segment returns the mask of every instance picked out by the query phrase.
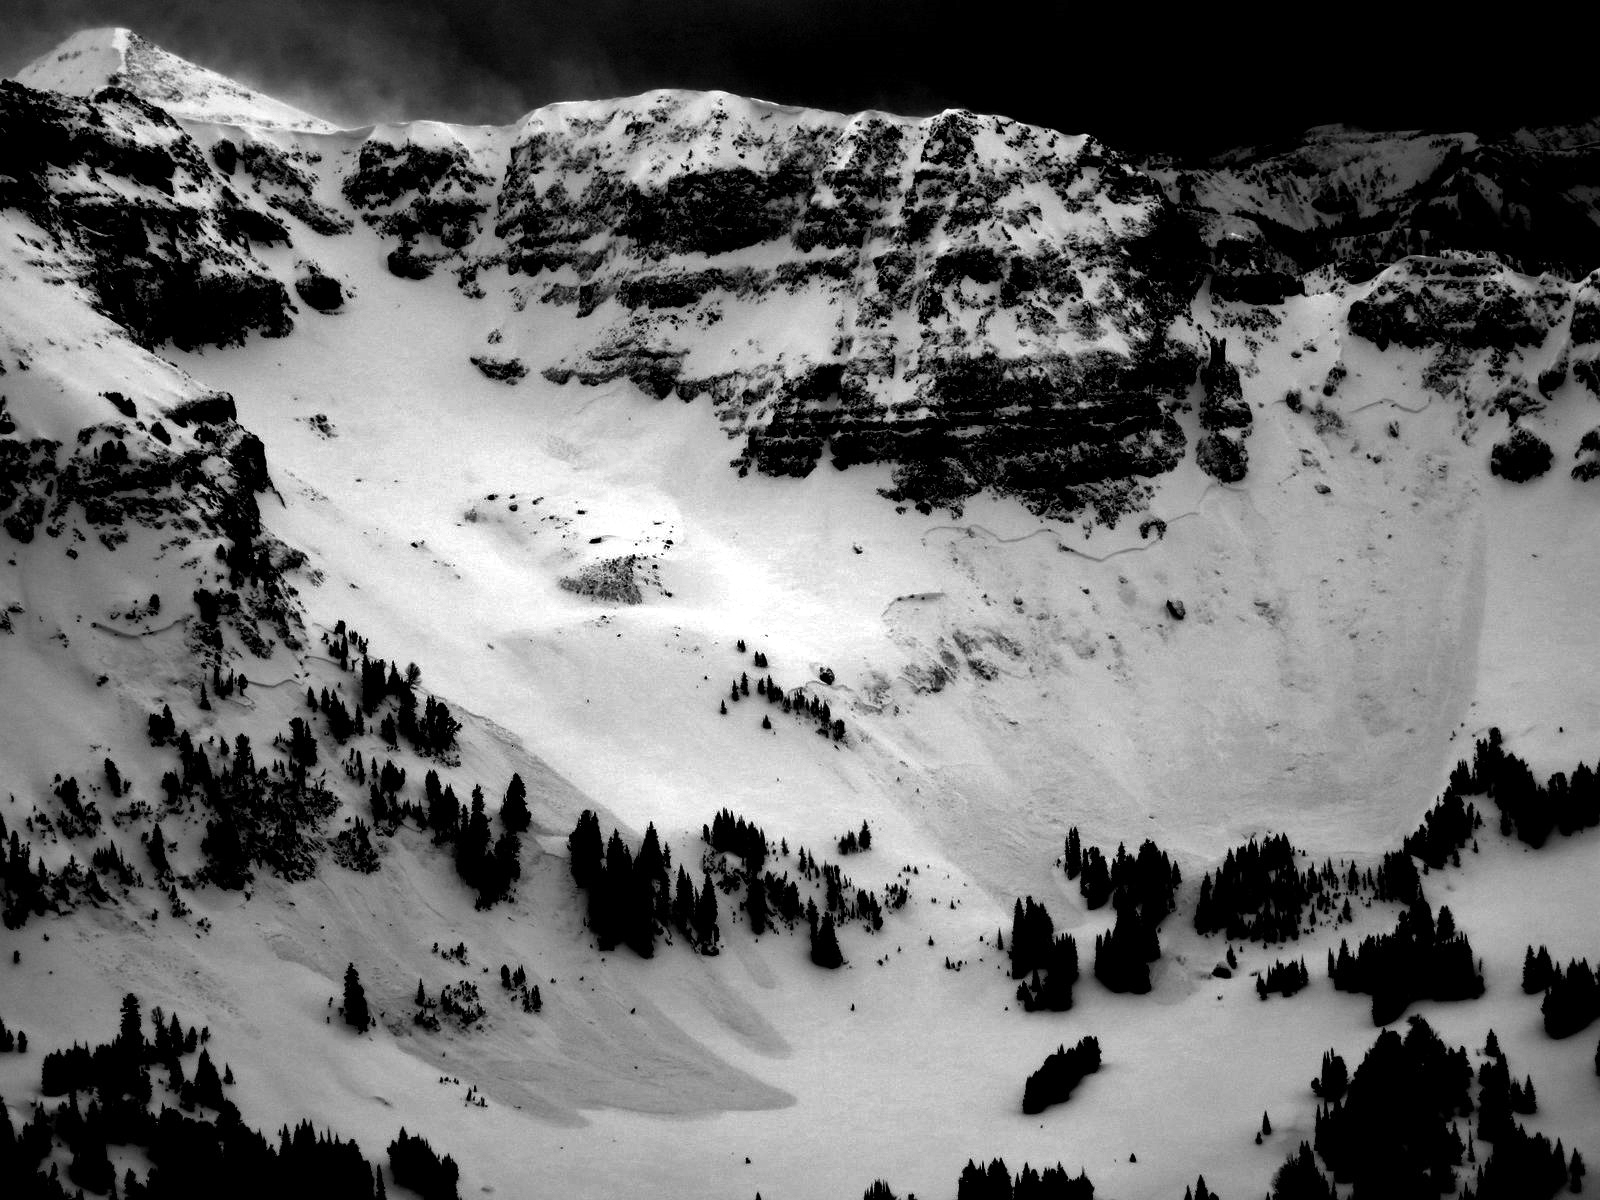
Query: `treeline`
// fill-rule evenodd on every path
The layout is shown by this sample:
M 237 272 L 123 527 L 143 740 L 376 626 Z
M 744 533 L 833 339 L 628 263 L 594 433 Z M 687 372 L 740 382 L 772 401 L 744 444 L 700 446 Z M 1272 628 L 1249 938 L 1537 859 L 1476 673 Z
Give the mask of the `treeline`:
M 1532 1081 L 1516 1082 L 1491 1030 L 1477 1077 L 1476 1104 L 1472 1092 L 1474 1074 L 1465 1048 L 1449 1048 L 1424 1020 L 1414 1017 L 1405 1035 L 1385 1029 L 1350 1077 L 1341 1058 L 1329 1051 L 1312 1089 L 1321 1098 L 1314 1124 L 1314 1144 L 1302 1142 L 1275 1174 L 1269 1200 L 1336 1200 L 1335 1184 L 1353 1186 L 1354 1196 L 1431 1196 L 1456 1192 L 1455 1172 L 1464 1165 L 1476 1168 L 1471 1181 L 1460 1188 L 1462 1200 L 1547 1200 L 1564 1186 L 1579 1192 L 1586 1166 L 1575 1150 L 1569 1160 L 1559 1140 L 1553 1146 L 1544 1134 L 1530 1134 L 1513 1117 L 1537 1111 Z M 1477 1111 L 1477 1132 L 1463 1142 L 1456 1122 Z
M 1554 830 L 1566 835 L 1600 825 L 1600 778 L 1594 769 L 1580 762 L 1569 777 L 1559 771 L 1541 785 L 1525 761 L 1504 749 L 1499 728 L 1490 728 L 1487 738 L 1476 740 L 1472 764 L 1460 760 L 1450 775 L 1449 790 L 1461 794 L 1486 794 L 1499 811 L 1501 834 L 1512 835 L 1534 848 L 1542 846 Z
M 1305 910 L 1317 897 L 1337 890 L 1345 882 L 1353 892 L 1360 882 L 1353 865 L 1348 880 L 1335 871 L 1330 861 L 1320 870 L 1309 866 L 1302 872 L 1295 861 L 1300 854 L 1285 835 L 1279 834 L 1229 850 L 1214 879 L 1210 871 L 1203 875 L 1194 917 L 1194 929 L 1205 935 L 1223 931 L 1229 939 L 1273 943 L 1299 939 Z M 1342 918 L 1348 920 L 1348 902 Z
M 1418 1019 L 1404 1035 L 1390 1029 L 1382 1032 L 1356 1069 L 1343 1096 L 1326 1096 L 1318 1107 L 1314 1127 L 1314 1147 L 1339 1183 L 1354 1183 L 1358 1192 L 1374 1189 L 1397 1195 L 1439 1194 L 1454 1190 L 1453 1169 L 1464 1161 L 1466 1149 L 1455 1129 L 1454 1119 L 1473 1110 L 1470 1089 L 1474 1076 L 1464 1048 L 1449 1049 L 1425 1021 Z
M 1482 827 L 1482 818 L 1473 804 L 1465 802 L 1454 789 L 1446 791 L 1425 815 L 1418 829 L 1404 839 L 1402 847 L 1405 854 L 1419 858 L 1432 869 L 1441 869 L 1448 863 L 1460 866 L 1460 853 L 1474 837 L 1476 830 Z
M 420 756 L 444 758 L 454 747 L 461 725 L 444 701 L 423 693 L 420 713 L 417 705 L 421 669 L 412 662 L 402 674 L 397 663 L 369 657 L 368 642 L 340 619 L 331 635 L 324 633 L 323 641 L 334 661 L 356 676 L 359 694 L 357 713 L 344 712 L 342 702 L 330 695 L 326 708 L 308 690 L 308 701 L 327 715 L 331 731 L 342 744 L 341 730 L 360 733 L 391 697 L 396 701 L 394 713 L 385 713 L 378 723 L 379 736 L 394 749 L 403 738 Z
M 431 831 L 434 846 L 451 846 L 457 875 L 478 893 L 476 907 L 482 910 L 507 897 L 520 877 L 521 832 L 529 828 L 524 786 L 518 774 L 513 775 L 500 809 L 502 829 L 497 839 L 490 826 L 481 785 L 474 785 L 467 805 L 462 805 L 450 784 L 442 785 L 436 770 L 430 769 L 425 776 L 423 806 L 397 802 L 376 788 L 371 795 L 375 820 L 388 822 L 391 829 L 402 820 L 412 819 L 420 829 Z M 403 786 L 404 775 L 401 771 L 398 782 Z
M 1545 1031 L 1552 1038 L 1565 1038 L 1584 1029 L 1600 1017 L 1600 980 L 1586 959 L 1572 959 L 1564 970 L 1552 961 L 1547 947 L 1541 945 L 1536 953 L 1530 945 L 1525 956 L 1521 987 L 1526 994 L 1544 993 L 1541 1009 Z
M 422 1200 L 458 1200 L 459 1168 L 451 1156 L 437 1154 L 427 1140 L 418 1135 L 409 1135 L 403 1126 L 397 1137 L 387 1149 L 395 1184 L 415 1191 Z
M 986 1167 L 969 1159 L 959 1176 L 956 1200 L 1094 1200 L 1094 1185 L 1082 1170 L 1077 1176 L 1070 1176 L 1058 1161 L 1056 1166 L 1036 1169 L 1027 1164 L 1013 1177 L 1002 1158 L 992 1159 Z M 898 1200 L 887 1181 L 877 1180 L 863 1193 L 863 1200 Z
M 1310 979 L 1306 963 L 1302 958 L 1297 962 L 1292 960 L 1286 963 L 1277 960 L 1262 974 L 1257 976 L 1256 989 L 1259 998 L 1264 1001 L 1271 994 L 1276 993 L 1288 998 L 1309 986 Z
M 1006 949 L 1010 957 L 1012 979 L 1022 980 L 1017 989 L 1017 998 L 1026 1011 L 1046 1010 L 1059 1012 L 1071 1009 L 1073 1002 L 1073 987 L 1079 977 L 1080 969 L 1077 944 L 1071 935 L 1054 933 L 1053 922 L 1045 906 L 1029 897 L 1015 903 L 1009 947 L 1001 938 L 1001 947 Z
M 109 1043 L 47 1054 L 41 1064 L 41 1090 L 47 1098 L 69 1097 L 52 1107 L 38 1103 L 20 1128 L 13 1125 L 8 1110 L 0 1104 L 0 1188 L 21 1200 L 63 1200 L 89 1192 L 119 1196 L 125 1200 L 189 1200 L 223 1193 L 246 1200 L 273 1200 L 284 1195 L 335 1196 L 377 1200 L 387 1193 L 381 1169 L 364 1158 L 358 1145 L 301 1122 L 270 1139 L 245 1126 L 223 1089 L 233 1082 L 230 1070 L 219 1080 L 205 1045 L 208 1036 L 152 1009 L 153 1036 L 146 1038 L 138 998 L 130 994 L 123 999 L 118 1035 Z M 433 1200 L 457 1200 L 455 1163 L 403 1132 L 389 1153 L 395 1181 Z M 142 1176 L 131 1166 L 119 1177 L 108 1149 L 113 1145 L 133 1149 L 149 1166 Z M 65 1146 L 66 1170 L 51 1162 L 58 1145 Z M 159 1090 L 165 1095 L 154 1112 L 150 1107 Z M 165 1073 L 159 1086 L 151 1077 L 152 1069 Z
M 1150 839 L 1142 843 L 1136 855 L 1129 855 L 1121 843 L 1109 863 L 1097 847 L 1083 845 L 1079 831 L 1074 825 L 1066 836 L 1064 863 L 1068 879 L 1078 879 L 1080 892 L 1091 910 L 1110 902 L 1117 913 L 1112 930 L 1096 937 L 1093 968 L 1096 979 L 1111 991 L 1142 994 L 1150 990 L 1149 964 L 1160 958 L 1159 925 L 1176 907 L 1176 893 L 1182 879 L 1177 865 Z
M 1097 847 L 1083 845 L 1078 828 L 1074 826 L 1069 829 L 1065 842 L 1064 864 L 1067 876 L 1078 881 L 1080 893 L 1091 910 L 1100 908 L 1110 900 L 1119 909 L 1132 906 L 1147 914 L 1157 924 L 1175 908 L 1177 890 L 1181 883 L 1181 875 L 1176 865 L 1149 838 L 1142 844 L 1137 855 L 1130 856 L 1121 843 L 1110 862 Z
M 958 1180 L 957 1200 L 1094 1200 L 1094 1185 L 1082 1171 L 1076 1176 L 1069 1175 L 1059 1162 L 1054 1166 L 1036 1170 L 1027 1163 L 1013 1178 L 1003 1159 L 996 1158 L 985 1167 L 969 1159 Z
M 616 828 L 604 843 L 597 814 L 585 809 L 568 839 L 569 865 L 575 884 L 588 895 L 588 923 L 601 950 L 610 950 L 624 943 L 642 957 L 653 957 L 657 927 L 675 926 L 701 954 L 715 954 L 720 936 L 715 892 L 709 874 L 703 877 L 701 888 L 695 890 L 685 870 L 679 866 L 674 893 L 669 852 L 663 849 L 653 823 L 648 826 L 636 858 Z
M 1367 936 L 1352 954 L 1347 940 L 1342 939 L 1337 955 L 1329 950 L 1329 974 L 1336 990 L 1371 994 L 1373 1024 L 1385 1025 L 1399 1017 L 1412 1002 L 1424 999 L 1444 1001 L 1478 998 L 1485 991 L 1482 973 L 1466 935 L 1457 931 L 1449 907 L 1441 907 L 1437 921 L 1419 890 L 1409 907 L 1400 914 L 1395 929 L 1389 934 Z
M 773 848 L 761 827 L 725 808 L 701 828 L 705 851 L 701 885 L 696 889 L 683 865 L 677 868 L 675 884 L 669 885 L 672 869 L 670 850 L 662 845 L 652 823 L 647 829 L 636 857 L 616 829 L 603 842 L 597 814 L 585 809 L 568 840 L 570 866 L 576 883 L 588 894 L 588 922 L 602 950 L 625 944 L 645 958 L 654 954 L 654 937 L 676 928 L 701 954 L 717 954 L 720 938 L 717 891 L 742 894 L 735 907 L 757 937 L 781 924 L 791 930 L 804 921 L 809 931 L 811 960 L 830 969 L 844 964 L 837 928 L 855 920 L 876 931 L 882 928 L 884 903 L 868 890 L 855 887 L 836 864 L 820 863 L 803 848 L 798 851 L 799 880 L 764 869 Z M 904 905 L 910 893 L 903 885 L 893 884 L 886 889 L 886 903 L 893 909 Z M 824 901 L 820 909 L 814 895 L 802 898 L 801 883 L 820 883 Z
M 1101 1051 L 1097 1038 L 1087 1035 L 1069 1050 L 1063 1045 L 1047 1057 L 1041 1067 L 1029 1076 L 1024 1087 L 1022 1109 L 1025 1114 L 1034 1115 L 1053 1105 L 1066 1102 L 1077 1085 L 1087 1076 L 1098 1071 L 1101 1065 Z

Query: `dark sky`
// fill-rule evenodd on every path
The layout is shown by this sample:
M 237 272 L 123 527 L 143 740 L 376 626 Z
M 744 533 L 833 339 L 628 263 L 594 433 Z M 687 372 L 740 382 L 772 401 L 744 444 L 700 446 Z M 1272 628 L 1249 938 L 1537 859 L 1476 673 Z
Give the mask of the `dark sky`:
M 1290 135 L 1311 125 L 1339 121 L 1375 128 L 1485 129 L 1584 119 L 1600 113 L 1580 37 L 1548 37 L 1535 44 L 1513 26 L 1412 13 L 1395 3 L 1368 18 L 1357 5 L 1191 4 L 1179 10 L 1108 0 L 1092 5 L 982 0 L 582 0 L 230 0 L 221 4 L 151 0 L 0 0 L 0 75 L 9 75 L 79 27 L 126 24 L 161 46 L 328 118 L 351 124 L 412 117 L 501 124 L 550 101 L 627 95 L 660 87 L 716 88 L 788 103 L 848 110 L 873 107 L 914 115 L 955 107 L 994 112 L 1072 132 L 1095 132 L 1116 146 L 1196 154 Z

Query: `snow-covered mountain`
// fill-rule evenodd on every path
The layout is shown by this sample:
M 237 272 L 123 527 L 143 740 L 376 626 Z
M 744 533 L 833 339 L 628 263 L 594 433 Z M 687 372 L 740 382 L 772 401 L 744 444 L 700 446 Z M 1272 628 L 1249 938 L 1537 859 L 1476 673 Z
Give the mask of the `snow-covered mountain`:
M 378 1156 L 402 1123 L 458 1157 L 464 1187 L 566 1194 L 852 1195 L 879 1176 L 922 1195 L 949 1196 L 968 1157 L 1086 1169 L 1104 1195 L 1175 1197 L 1200 1172 L 1224 1195 L 1263 1191 L 1316 1115 L 1305 1082 L 1330 1044 L 1355 1062 L 1373 1037 L 1367 1006 L 1319 977 L 1323 952 L 1394 924 L 1395 906 L 1370 896 L 1290 947 L 1319 971 L 1310 994 L 1261 1006 L 1247 980 L 1212 977 L 1227 944 L 1192 927 L 1200 877 L 1249 836 L 1285 832 L 1312 860 L 1371 867 L 1411 831 L 1491 724 L 1542 778 L 1596 753 L 1600 687 L 1590 679 L 1600 429 L 1593 139 L 1580 127 L 1499 139 L 1328 130 L 1199 166 L 1136 161 L 1097 141 L 969 113 L 843 116 L 700 92 L 550 106 L 502 129 L 415 123 L 343 131 L 114 29 L 80 33 L 0 87 L 0 744 L 5 830 L 52 881 L 17 908 L 0 1017 L 42 1049 L 113 1034 L 123 992 L 207 1023 L 240 1075 L 236 1103 L 262 1129 L 311 1117 Z M 1559 959 L 1600 953 L 1586 888 L 1597 852 L 1592 831 L 1533 853 L 1486 831 L 1478 855 L 1425 881 L 1486 959 L 1485 1000 L 1420 1006 L 1437 1029 L 1477 1047 L 1490 1024 L 1540 1086 L 1538 1127 L 1599 1158 L 1597 1089 L 1515 986 L 1525 943 L 1548 942 Z M 1185 876 L 1148 997 L 1116 997 L 1086 978 L 1071 1013 L 1023 1015 L 994 934 L 1030 894 L 1087 948 L 1113 924 L 1059 868 L 1068 828 L 1106 850 L 1155 838 Z M 566 838 L 586 808 L 638 846 L 652 823 L 676 864 L 722 880 L 722 953 L 597 951 Z M 810 965 L 805 921 L 756 938 L 740 905 L 749 885 L 700 839 L 723 806 L 759 825 L 774 845 L 766 867 L 826 907 L 827 885 L 790 851 L 832 859 L 889 911 L 842 927 L 843 971 Z M 515 772 L 533 810 L 513 897 L 478 908 L 458 844 L 373 818 L 380 759 L 406 772 L 387 803 L 423 805 L 427 772 L 494 811 Z M 1108 1068 L 1042 1123 L 1016 1116 L 1022 1081 L 1049 1048 L 1096 1033 Z M 427 995 L 473 983 L 483 1019 L 413 1024 L 418 977 Z M 354 962 L 380 1023 L 359 1038 L 326 1005 Z M 442 742 L 380 727 L 426 693 L 460 723 Z M 36 1063 L 0 1054 L 0 1088 L 19 1123 L 38 1091 Z M 536 1015 L 495 976 L 505 962 L 544 988 Z M 204 786 L 200 773 L 237 781 L 241 734 L 266 782 Z M 215 870 L 227 838 L 252 860 L 248 886 Z M 1289 951 L 1236 943 L 1245 977 Z M 206 764 L 148 721 L 166 706 Z M 361 656 L 393 661 L 394 684 L 364 685 Z M 868 821 L 873 848 L 846 858 L 835 843 Z M 1251 1146 L 1264 1107 L 1278 1132 Z

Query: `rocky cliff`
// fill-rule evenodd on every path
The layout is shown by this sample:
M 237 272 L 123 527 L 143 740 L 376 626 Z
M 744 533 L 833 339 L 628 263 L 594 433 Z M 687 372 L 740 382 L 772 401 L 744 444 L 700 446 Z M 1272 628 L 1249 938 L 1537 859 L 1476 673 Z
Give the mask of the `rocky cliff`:
M 343 133 L 165 54 L 123 31 L 103 31 L 40 61 L 0 92 L 0 206 L 24 213 L 101 310 L 144 346 L 219 344 L 287 333 L 301 303 L 323 313 L 343 306 L 346 286 L 306 257 L 275 253 L 365 226 L 378 236 L 389 272 L 419 282 L 442 271 L 486 307 L 487 339 L 461 350 L 485 375 L 513 386 L 531 372 L 584 387 L 626 380 L 650 396 L 711 404 L 733 445 L 737 470 L 804 477 L 820 465 L 886 464 L 892 501 L 955 510 L 980 491 L 1019 497 L 1041 516 L 1092 512 L 1108 524 L 1146 502 L 1150 480 L 1181 462 L 1192 438 L 1202 467 L 1226 482 L 1244 477 L 1251 402 L 1225 358 L 1201 375 L 1205 334 L 1218 327 L 1260 328 L 1283 301 L 1309 290 L 1350 292 L 1350 332 L 1383 347 L 1450 341 L 1456 360 L 1481 340 L 1509 354 L 1569 303 L 1570 284 L 1600 259 L 1600 156 L 1586 126 L 1502 138 L 1316 130 L 1294 145 L 1243 150 L 1199 166 L 1133 161 L 1097 141 L 955 110 L 922 120 L 792 109 L 714 93 L 662 92 L 611 102 L 553 105 L 503 129 L 458 129 L 424 122 Z M 1533 288 L 1515 281 L 1539 270 L 1558 276 Z M 1198 402 L 1199 429 L 1178 419 Z M 531 327 L 557 321 L 557 338 Z

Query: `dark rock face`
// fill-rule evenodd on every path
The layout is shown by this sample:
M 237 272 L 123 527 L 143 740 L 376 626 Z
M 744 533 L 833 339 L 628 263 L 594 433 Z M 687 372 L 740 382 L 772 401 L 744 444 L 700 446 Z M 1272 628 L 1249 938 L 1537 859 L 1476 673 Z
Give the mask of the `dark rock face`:
M 0 185 L 0 206 L 20 209 L 55 240 L 71 269 L 104 313 L 147 347 L 169 341 L 181 348 L 241 343 L 249 331 L 280 337 L 292 328 L 287 292 L 252 256 L 247 242 L 288 240 L 280 223 L 243 203 L 189 137 L 165 112 L 115 87 L 85 101 L 4 82 L 0 84 L 0 161 L 9 180 Z M 73 175 L 84 167 L 90 172 L 87 186 Z
M 461 251 L 480 233 L 480 218 L 489 205 L 479 195 L 490 187 L 490 179 L 478 170 L 463 146 L 428 147 L 409 142 L 398 146 L 376 139 L 362 144 L 355 171 L 345 178 L 341 187 L 346 200 L 368 224 L 401 242 L 399 270 L 394 255 L 390 254 L 390 271 L 404 278 L 423 278 L 418 241 L 430 239 L 443 255 Z
M 1491 258 L 1450 256 L 1441 258 L 1410 258 L 1390 269 L 1367 296 L 1349 305 L 1348 329 L 1383 349 L 1392 344 L 1413 348 L 1448 346 L 1469 350 L 1507 350 L 1541 343 L 1562 317 L 1571 299 L 1571 291 L 1553 279 L 1513 280 L 1502 264 Z
M 1240 431 L 1233 429 L 1204 433 L 1196 447 L 1197 463 L 1204 472 L 1223 483 L 1233 483 L 1243 480 L 1248 470 L 1248 452 Z
M 1552 448 L 1529 429 L 1519 425 L 1512 428 L 1507 438 L 1495 444 L 1491 449 L 1490 468 L 1492 473 L 1515 483 L 1526 482 L 1547 473 L 1553 459 Z
M 894 465 L 890 497 L 923 507 L 953 507 L 985 488 L 1023 497 L 1037 512 L 1063 514 L 1090 507 L 1110 521 L 1139 502 L 1142 479 L 1172 468 L 1185 443 L 1169 409 L 1194 376 L 1194 353 L 1165 340 L 1165 330 L 1199 278 L 1198 242 L 1151 183 L 1102 146 L 997 119 L 952 111 L 920 123 L 872 115 L 796 114 L 717 97 L 663 93 L 620 103 L 608 120 L 549 110 L 531 116 L 510 156 L 495 229 L 508 243 L 508 266 L 532 281 L 531 296 L 597 322 L 590 346 L 544 373 L 556 382 L 629 379 L 651 396 L 708 397 L 740 446 L 739 469 L 803 477 L 827 457 L 838 468 L 879 461 Z M 810 336 L 780 353 L 764 346 L 719 356 L 706 350 L 733 306 L 809 313 Z
M 58 539 L 68 547 L 92 538 L 113 552 L 135 527 L 161 532 L 167 545 L 184 547 L 198 540 L 217 539 L 217 559 L 227 566 L 230 599 L 228 624 L 244 645 L 263 655 L 271 650 L 265 629 L 289 646 L 297 645 L 302 623 L 293 592 L 283 577 L 283 567 L 295 557 L 263 533 L 256 495 L 272 486 L 262 441 L 233 420 L 231 397 L 199 397 L 168 412 L 168 418 L 184 432 L 175 436 L 158 422 L 147 431 L 136 422 L 121 420 L 84 427 L 69 445 L 43 439 L 0 438 L 0 527 L 19 544 Z M 218 627 L 201 639 L 209 654 L 219 654 L 223 644 Z M 200 578 L 209 550 L 178 568 Z
M 1200 423 L 1205 432 L 1197 449 L 1197 462 L 1204 471 L 1222 482 L 1237 482 L 1246 476 L 1248 464 L 1248 452 L 1244 441 L 1253 426 L 1253 413 L 1243 397 L 1239 370 L 1228 363 L 1226 356 L 1226 339 L 1211 338 L 1209 344 L 1209 357 L 1199 374 L 1204 393 L 1199 413 Z
M 295 280 L 295 291 L 302 301 L 320 312 L 332 312 L 342 307 L 344 301 L 343 290 L 338 280 L 320 273 L 311 273 Z
M 528 372 L 526 365 L 516 358 L 502 358 L 482 355 L 469 358 L 473 365 L 487 378 L 514 385 L 526 376 Z
M 433 265 L 425 259 L 418 257 L 413 249 L 406 244 L 387 254 L 386 261 L 388 271 L 397 277 L 412 280 L 422 280 L 430 277 L 434 270 Z

